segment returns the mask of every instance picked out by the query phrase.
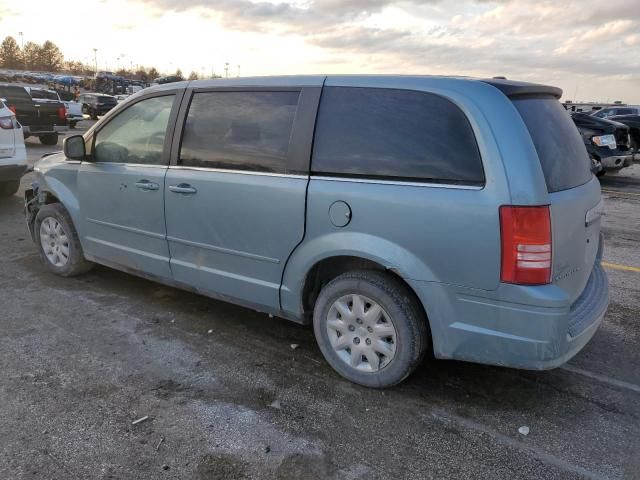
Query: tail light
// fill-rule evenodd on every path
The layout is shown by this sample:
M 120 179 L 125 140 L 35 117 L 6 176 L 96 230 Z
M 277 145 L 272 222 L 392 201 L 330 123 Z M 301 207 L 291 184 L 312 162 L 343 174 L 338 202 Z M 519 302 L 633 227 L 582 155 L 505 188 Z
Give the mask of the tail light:
M 15 128 L 14 127 L 14 121 L 12 117 L 0 117 L 0 128 L 6 130 Z
M 502 253 L 501 276 L 501 282 L 525 285 L 541 285 L 551 283 L 551 273 L 552 247 L 550 212 L 549 206 L 500 206 L 501 243 Z
M 8 109 L 12 111 L 15 114 L 17 114 L 16 107 L 13 105 L 8 105 Z
M 62 106 L 58 108 L 58 118 L 62 120 L 66 119 L 66 107 Z

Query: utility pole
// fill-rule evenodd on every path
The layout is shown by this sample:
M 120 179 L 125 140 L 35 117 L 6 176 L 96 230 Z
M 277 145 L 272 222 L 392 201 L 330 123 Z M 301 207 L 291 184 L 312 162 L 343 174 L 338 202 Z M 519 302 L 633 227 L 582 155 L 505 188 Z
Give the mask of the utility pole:
M 95 74 L 96 78 L 97 76 L 98 70 L 97 57 L 97 53 L 98 49 L 97 48 L 93 48 L 94 56 Z
M 240 64 L 238 64 L 237 67 L 237 77 L 240 77 Z
M 225 74 L 225 78 L 228 78 L 229 76 L 229 62 L 225 62 L 225 68 L 224 66 Z

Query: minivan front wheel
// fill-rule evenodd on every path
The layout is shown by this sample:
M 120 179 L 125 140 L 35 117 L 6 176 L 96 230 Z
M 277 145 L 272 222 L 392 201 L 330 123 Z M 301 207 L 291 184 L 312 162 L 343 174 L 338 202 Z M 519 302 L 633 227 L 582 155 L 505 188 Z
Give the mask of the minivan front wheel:
M 50 271 L 64 277 L 79 275 L 90 270 L 93 264 L 85 259 L 76 230 L 66 209 L 59 203 L 43 205 L 36 216 L 34 228 L 35 241 L 38 247 L 41 259 Z
M 423 311 L 413 293 L 397 279 L 385 273 L 371 270 L 344 273 L 331 281 L 321 290 L 314 309 L 314 331 L 319 346 L 327 362 L 342 376 L 355 383 L 369 387 L 384 388 L 400 383 L 412 372 L 422 359 L 428 347 L 429 338 L 426 320 Z

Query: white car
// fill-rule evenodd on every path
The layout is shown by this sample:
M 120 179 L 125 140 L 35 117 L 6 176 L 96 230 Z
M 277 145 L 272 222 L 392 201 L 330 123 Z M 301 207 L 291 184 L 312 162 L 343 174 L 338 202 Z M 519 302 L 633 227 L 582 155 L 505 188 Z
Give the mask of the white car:
M 7 107 L 4 102 L 0 98 L 0 197 L 7 197 L 13 195 L 18 191 L 21 177 L 23 176 L 27 168 L 26 152 L 22 127 L 16 118 L 14 112 Z

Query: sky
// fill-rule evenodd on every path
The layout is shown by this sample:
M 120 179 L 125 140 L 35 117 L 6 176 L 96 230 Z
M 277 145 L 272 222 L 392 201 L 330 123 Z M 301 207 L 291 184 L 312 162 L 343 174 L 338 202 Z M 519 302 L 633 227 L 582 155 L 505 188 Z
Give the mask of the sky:
M 11 35 L 19 42 L 51 40 L 61 48 L 66 58 L 93 64 L 95 47 L 99 71 L 139 65 L 154 66 L 167 74 L 179 68 L 186 74 L 193 70 L 201 74 L 224 74 L 227 62 L 229 76 L 352 73 L 455 75 L 485 77 L 501 75 L 513 79 L 556 85 L 564 90 L 564 99 L 591 101 L 621 101 L 640 104 L 640 0 L 311 0 L 85 0 L 55 4 L 44 0 L 0 0 L 0 38 Z

